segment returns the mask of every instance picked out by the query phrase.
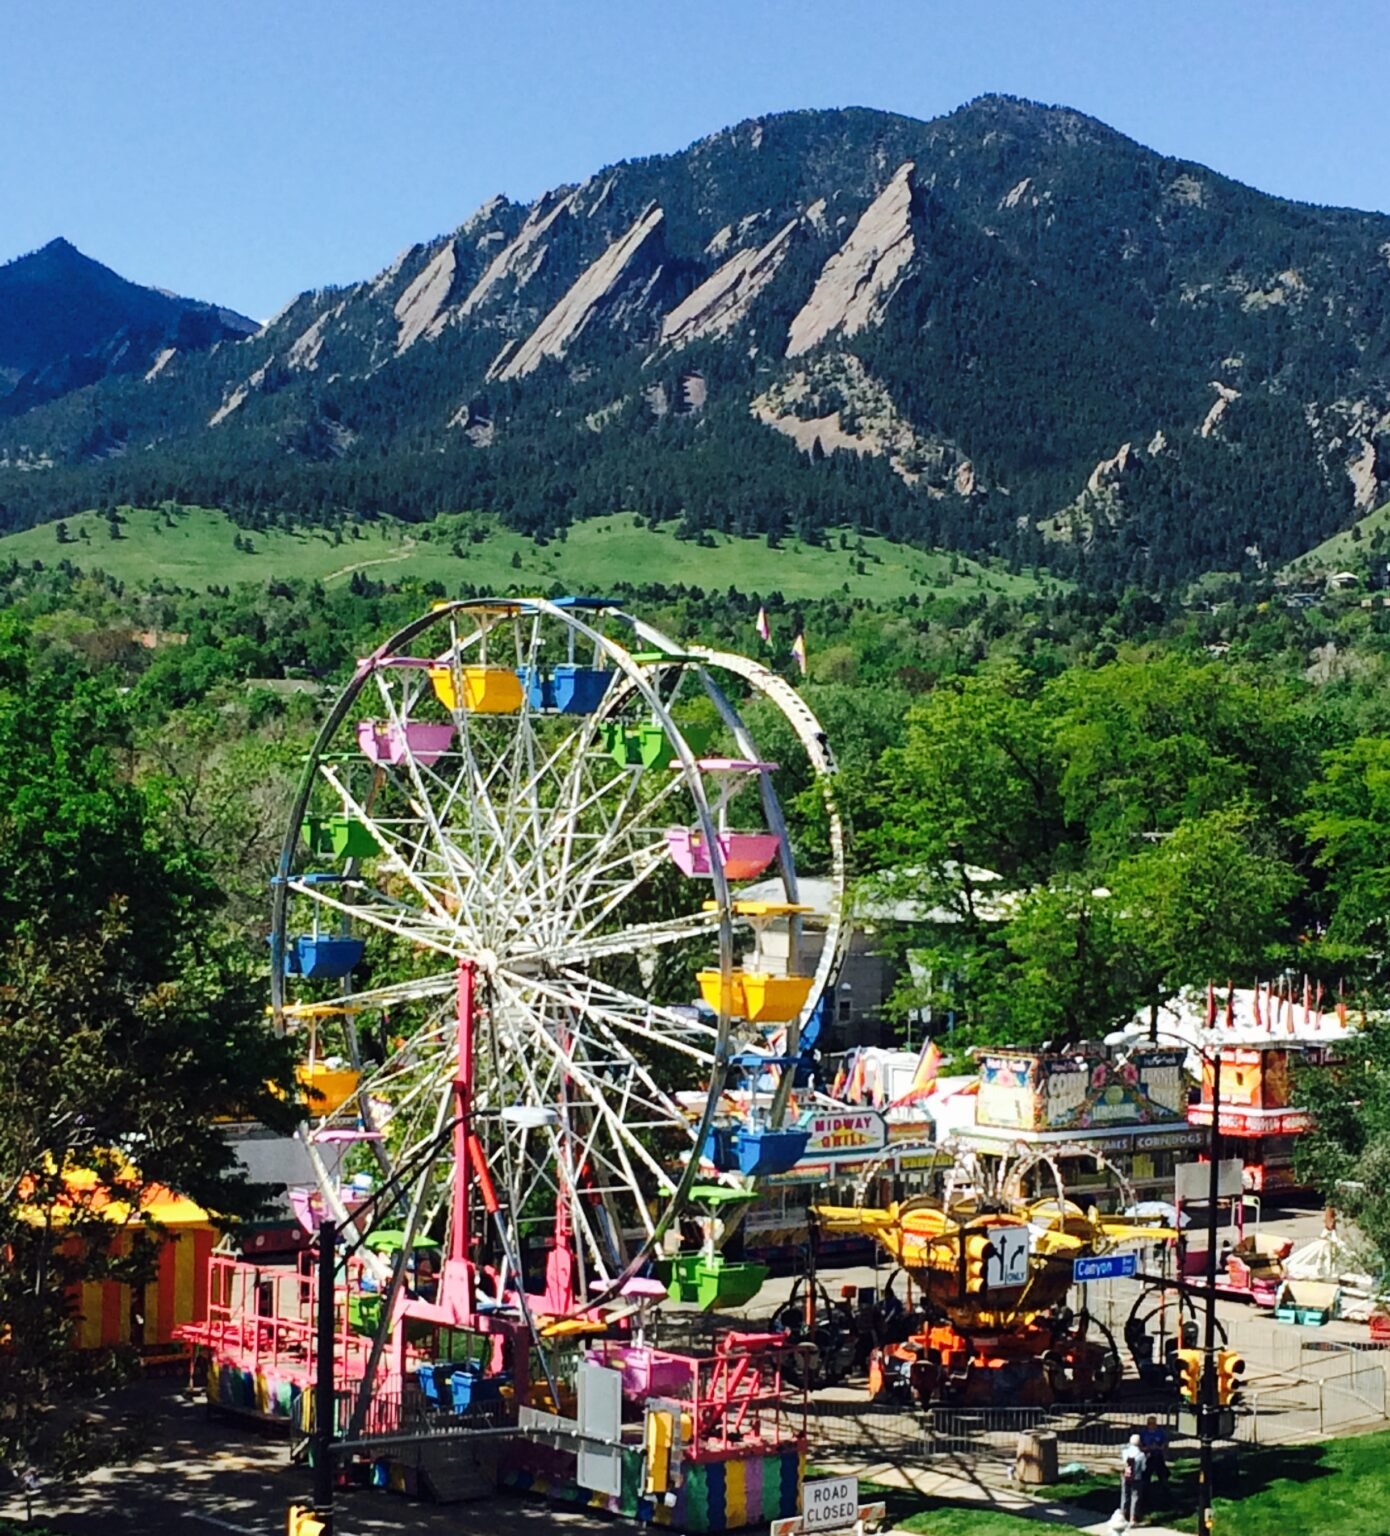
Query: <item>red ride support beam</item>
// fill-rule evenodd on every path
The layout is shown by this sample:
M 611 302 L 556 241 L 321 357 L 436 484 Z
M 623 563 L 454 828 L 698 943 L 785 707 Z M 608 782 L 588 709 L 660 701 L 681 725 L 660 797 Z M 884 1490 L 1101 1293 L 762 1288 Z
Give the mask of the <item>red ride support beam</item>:
M 470 1133 L 468 1137 L 468 1150 L 474 1174 L 478 1181 L 480 1192 L 486 1212 L 490 1215 L 497 1215 L 500 1207 L 487 1165 L 486 1158 L 482 1145 L 476 1134 Z
M 471 1104 L 473 1080 L 473 1038 L 475 969 L 471 962 L 461 961 L 458 968 L 457 1011 L 458 1037 L 458 1074 L 454 1082 L 459 1106 L 453 1137 L 454 1163 L 453 1205 L 451 1231 L 451 1258 L 468 1262 L 471 1257 L 469 1150 L 468 1145 L 471 1135 Z

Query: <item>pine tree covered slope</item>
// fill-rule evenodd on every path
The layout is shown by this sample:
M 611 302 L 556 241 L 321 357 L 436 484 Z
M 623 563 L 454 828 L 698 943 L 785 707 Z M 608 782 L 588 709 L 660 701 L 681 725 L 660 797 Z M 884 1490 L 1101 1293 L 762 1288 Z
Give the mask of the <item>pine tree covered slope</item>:
M 1151 581 L 1290 558 L 1390 494 L 1390 217 L 1289 203 L 1144 148 L 1077 112 L 991 96 L 929 123 L 867 110 L 796 112 L 742 124 L 672 155 L 622 163 L 524 206 L 496 197 L 450 234 L 412 247 L 369 282 L 301 295 L 254 338 L 176 354 L 153 376 L 111 378 L 0 425 L 0 508 L 13 527 L 105 500 L 177 499 L 227 505 L 243 516 L 430 515 L 445 508 L 488 507 L 527 531 L 552 533 L 572 519 L 625 508 L 699 529 L 774 533 L 851 522 L 912 540 L 999 551 L 1105 580 Z

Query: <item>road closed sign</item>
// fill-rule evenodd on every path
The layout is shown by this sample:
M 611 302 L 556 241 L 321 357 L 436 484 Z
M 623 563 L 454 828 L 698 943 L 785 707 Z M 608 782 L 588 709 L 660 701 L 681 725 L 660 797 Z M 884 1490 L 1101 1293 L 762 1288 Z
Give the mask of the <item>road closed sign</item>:
M 857 1477 L 835 1478 L 809 1480 L 804 1483 L 802 1529 L 808 1533 L 838 1530 L 854 1526 L 859 1518 L 859 1490 Z

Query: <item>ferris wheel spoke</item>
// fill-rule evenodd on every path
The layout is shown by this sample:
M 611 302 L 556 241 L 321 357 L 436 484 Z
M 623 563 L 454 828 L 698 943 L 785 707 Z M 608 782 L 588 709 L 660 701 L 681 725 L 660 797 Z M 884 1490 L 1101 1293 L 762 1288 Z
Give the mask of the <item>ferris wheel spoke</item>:
M 544 950 L 542 957 L 550 968 L 571 971 L 600 959 L 668 946 L 694 939 L 717 936 L 719 929 L 717 915 L 699 912 L 680 918 L 674 918 L 648 924 L 637 924 L 612 932 L 582 939 Z
M 345 902 L 326 893 L 322 888 L 291 880 L 289 889 L 309 898 L 318 905 L 454 959 L 467 959 L 471 957 L 470 947 L 460 944 L 457 924 L 432 924 L 428 926 L 407 922 L 400 914 L 408 909 Z M 437 930 L 441 927 L 446 930 L 443 936 Z
M 443 901 L 420 880 L 407 860 L 394 848 L 383 824 L 374 820 L 341 782 L 332 768 L 322 764 L 319 771 L 335 791 L 350 815 L 363 824 L 377 840 L 386 854 L 388 867 L 406 879 L 425 905 L 443 921 L 448 921 L 447 909 Z
M 661 1184 L 670 1185 L 669 1177 L 645 1146 L 616 1115 L 609 1100 L 599 1091 L 588 1074 L 579 1071 L 573 1055 L 543 1030 L 535 1035 L 535 1040 L 559 1060 L 580 1092 L 589 1100 L 596 1112 L 603 1116 L 614 1139 L 626 1142 L 629 1149 Z M 494 984 L 509 994 L 518 1006 L 524 1006 L 521 993 L 510 985 L 506 977 L 500 973 L 494 976 Z
M 704 1065 L 713 1065 L 722 1035 L 717 1026 L 629 994 L 584 972 L 565 970 L 561 974 L 570 985 L 581 992 L 587 1012 L 613 1027 L 634 1033 L 649 1044 L 656 1038 L 665 1047 L 683 1052 Z M 682 1038 L 687 1033 L 703 1041 L 700 1045 L 690 1044 Z M 548 984 L 544 979 L 536 979 L 531 984 L 541 988 Z
M 406 752 L 403 764 L 416 794 L 407 797 L 434 834 L 436 845 L 443 846 L 444 841 L 440 825 L 429 792 L 429 783 L 442 784 L 442 780 L 428 766 L 424 770 L 414 752 Z M 400 698 L 388 684 L 384 672 L 377 668 L 376 675 L 379 692 L 386 707 L 391 724 L 399 731 L 406 732 L 409 721 L 409 709 L 423 692 L 424 685 L 407 682 L 402 685 Z M 455 877 L 455 897 L 461 906 L 464 897 Z M 456 718 L 455 724 L 457 730 L 460 724 Z
M 610 866 L 609 855 L 614 846 L 624 841 L 647 845 L 660 828 L 663 836 L 667 818 L 658 819 L 656 813 L 666 802 L 675 800 L 686 786 L 680 777 L 672 775 L 646 800 L 639 799 L 645 773 L 626 770 L 629 781 L 620 800 L 591 844 L 575 862 L 571 871 L 572 877 L 580 882 L 579 895 L 583 895 L 585 884 Z
M 596 784 L 588 772 L 583 742 L 574 743 L 569 767 L 559 782 L 548 818 L 535 826 L 531 856 L 520 872 L 523 880 L 533 881 L 544 891 L 564 889 L 573 875 L 573 849 L 586 817 L 601 809 L 605 798 L 611 792 L 613 778 Z M 587 726 L 583 734 L 585 741 L 593 734 Z M 555 764 L 562 755 L 558 750 L 550 761 Z M 554 858 L 557 847 L 561 850 L 559 859 Z M 537 788 L 545 781 L 538 775 Z M 583 792 L 587 778 L 588 792 Z
M 686 1117 L 678 1101 L 657 1083 L 649 1067 L 624 1045 L 611 1026 L 610 1015 L 589 1006 L 586 1001 L 581 1004 L 588 1038 L 599 1045 L 608 1059 L 620 1063 L 624 1075 L 621 1084 L 621 1102 L 617 1112 L 622 1123 L 632 1130 L 668 1128 L 674 1125 L 686 1126 Z M 634 1084 L 640 1084 L 646 1091 L 645 1098 L 634 1093 Z M 566 1005 L 574 1008 L 574 993 Z M 632 1112 L 635 1105 L 640 1110 L 641 1118 Z M 552 996 L 562 996 L 557 990 Z

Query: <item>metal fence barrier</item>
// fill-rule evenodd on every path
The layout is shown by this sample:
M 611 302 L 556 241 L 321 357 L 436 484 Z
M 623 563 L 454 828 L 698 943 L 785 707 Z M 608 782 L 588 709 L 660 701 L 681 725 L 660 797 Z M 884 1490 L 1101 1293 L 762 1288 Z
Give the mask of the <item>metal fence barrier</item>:
M 1013 1462 L 1020 1432 L 1045 1431 L 1057 1434 L 1061 1460 L 1111 1465 L 1128 1437 L 1153 1414 L 1167 1430 L 1176 1451 L 1196 1443 L 1180 1422 L 1176 1404 L 1170 1399 L 1134 1398 L 1088 1408 L 1065 1407 L 915 1408 L 841 1399 L 812 1401 L 807 1418 L 812 1454 L 863 1462 L 922 1463 L 948 1458 L 967 1463 Z M 1388 1406 L 1385 1367 L 1378 1359 L 1348 1350 L 1318 1352 L 1313 1374 L 1265 1368 L 1245 1391 L 1236 1422 L 1236 1441 L 1253 1445 L 1279 1445 L 1324 1438 L 1386 1422 Z
M 807 1429 L 812 1454 L 869 1462 L 922 1462 L 946 1458 L 967 1461 L 1013 1462 L 1020 1432 L 1045 1431 L 1057 1434 L 1062 1461 L 1113 1461 L 1126 1441 L 1152 1413 L 1175 1441 L 1181 1438 L 1175 1408 L 1169 1402 L 1159 1406 L 1126 1403 L 1092 1410 L 1055 1407 L 936 1408 L 917 1410 L 861 1402 L 817 1401 L 810 1406 Z

